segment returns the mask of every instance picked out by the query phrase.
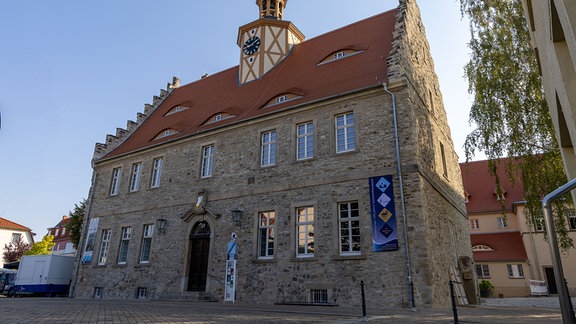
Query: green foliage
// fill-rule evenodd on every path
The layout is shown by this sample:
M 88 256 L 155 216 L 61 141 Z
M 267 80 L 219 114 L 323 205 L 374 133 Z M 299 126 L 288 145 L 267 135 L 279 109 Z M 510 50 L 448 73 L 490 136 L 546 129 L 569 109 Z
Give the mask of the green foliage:
M 4 249 L 3 255 L 3 259 L 5 263 L 15 262 L 19 260 L 26 251 L 30 250 L 32 245 L 24 242 L 20 237 L 16 243 L 5 244 Z
M 78 206 L 76 203 L 74 210 L 69 212 L 69 215 L 71 218 L 70 222 L 66 225 L 66 229 L 70 234 L 71 239 L 74 247 L 77 249 L 80 240 L 83 222 L 86 209 L 86 199 L 83 199 Z
M 470 113 L 470 122 L 478 127 L 467 136 L 465 144 L 466 157 L 469 161 L 477 150 L 484 152 L 489 160 L 489 168 L 496 181 L 496 189 L 500 189 L 500 182 L 496 172 L 499 165 L 498 160 L 504 157 L 513 157 L 505 167 L 512 181 L 522 181 L 527 202 L 527 217 L 534 222 L 542 222 L 541 198 L 567 182 L 551 118 L 545 98 L 535 52 L 532 47 L 529 33 L 522 6 L 521 0 L 460 0 L 462 14 L 469 18 L 471 37 L 469 45 L 471 52 L 470 60 L 465 67 L 465 74 L 469 82 L 469 91 L 473 96 L 473 102 Z M 565 226 L 557 227 L 561 246 L 565 249 L 572 246 L 572 241 L 567 235 L 565 223 L 565 203 L 555 206 L 556 224 Z M 515 179 L 515 175 L 521 175 L 521 179 Z
M 47 255 L 51 253 L 52 247 L 56 244 L 53 242 L 54 236 L 52 235 L 47 235 L 43 237 L 42 241 L 38 242 L 35 242 L 32 246 L 32 248 L 24 253 L 24 255 Z
M 479 284 L 479 289 L 482 297 L 488 298 L 486 297 L 491 297 L 494 295 L 494 291 L 495 287 L 494 286 L 490 281 L 483 279 Z

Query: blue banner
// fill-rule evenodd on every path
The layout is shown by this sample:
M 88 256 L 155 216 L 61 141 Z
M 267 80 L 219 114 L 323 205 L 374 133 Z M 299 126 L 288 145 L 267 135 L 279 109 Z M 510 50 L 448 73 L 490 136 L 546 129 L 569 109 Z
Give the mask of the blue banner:
M 373 235 L 373 252 L 392 251 L 398 251 L 398 237 L 395 211 L 394 204 L 394 197 L 391 174 L 386 176 L 373 177 L 369 179 L 371 203 L 371 212 Z

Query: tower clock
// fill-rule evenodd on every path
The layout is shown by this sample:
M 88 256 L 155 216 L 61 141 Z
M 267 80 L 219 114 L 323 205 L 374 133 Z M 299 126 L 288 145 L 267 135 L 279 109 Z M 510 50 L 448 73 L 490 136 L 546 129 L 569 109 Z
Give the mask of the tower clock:
M 303 41 L 305 36 L 290 22 L 282 20 L 283 12 L 287 0 L 255 0 L 259 8 L 260 18 L 239 28 L 237 45 L 241 48 L 239 70 L 239 79 L 241 84 L 255 80 L 259 78 L 272 69 L 282 60 L 288 55 L 293 46 Z

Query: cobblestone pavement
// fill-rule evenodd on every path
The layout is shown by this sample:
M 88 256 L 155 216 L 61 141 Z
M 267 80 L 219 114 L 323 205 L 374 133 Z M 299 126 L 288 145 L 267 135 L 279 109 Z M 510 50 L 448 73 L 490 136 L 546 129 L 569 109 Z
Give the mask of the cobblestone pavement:
M 0 298 L 0 323 L 192 323 L 196 324 L 223 323 L 332 323 L 336 324 L 371 323 L 453 323 L 453 314 L 451 308 L 389 309 L 367 309 L 367 317 L 362 317 L 362 310 L 358 308 L 314 306 L 264 305 L 212 303 L 203 303 L 183 301 L 96 300 L 71 299 L 65 298 Z M 515 306 L 513 301 L 506 306 L 470 306 L 458 308 L 458 316 L 460 323 L 562 323 L 560 309 L 552 307 Z

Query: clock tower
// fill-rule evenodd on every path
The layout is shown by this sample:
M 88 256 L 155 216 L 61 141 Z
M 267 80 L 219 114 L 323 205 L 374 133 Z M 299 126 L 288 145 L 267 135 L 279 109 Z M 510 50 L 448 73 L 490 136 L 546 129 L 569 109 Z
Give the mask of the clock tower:
M 291 22 L 282 20 L 283 10 L 288 0 L 256 0 L 256 3 L 259 7 L 259 16 L 260 18 L 239 28 L 237 44 L 241 48 L 239 70 L 239 79 L 241 84 L 255 80 L 259 78 L 272 69 L 289 54 L 294 45 L 303 41 L 305 37 Z

